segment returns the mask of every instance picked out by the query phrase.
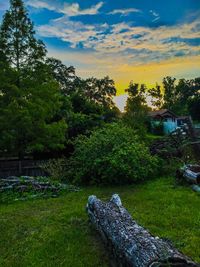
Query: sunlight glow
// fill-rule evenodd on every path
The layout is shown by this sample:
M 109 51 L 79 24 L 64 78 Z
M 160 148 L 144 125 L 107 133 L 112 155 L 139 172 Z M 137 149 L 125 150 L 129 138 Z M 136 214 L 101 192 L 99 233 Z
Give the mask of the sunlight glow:
M 128 96 L 127 94 L 124 94 L 114 97 L 114 99 L 113 99 L 117 107 L 118 107 L 121 112 L 124 112 L 124 110 Z

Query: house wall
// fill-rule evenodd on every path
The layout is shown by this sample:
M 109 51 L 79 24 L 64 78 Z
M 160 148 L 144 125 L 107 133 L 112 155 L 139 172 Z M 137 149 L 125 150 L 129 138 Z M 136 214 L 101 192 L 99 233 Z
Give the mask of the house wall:
M 177 125 L 177 121 L 176 119 L 168 118 L 167 117 L 166 121 L 163 122 L 163 128 L 164 134 L 168 134 L 174 131 L 175 129 L 176 131 Z

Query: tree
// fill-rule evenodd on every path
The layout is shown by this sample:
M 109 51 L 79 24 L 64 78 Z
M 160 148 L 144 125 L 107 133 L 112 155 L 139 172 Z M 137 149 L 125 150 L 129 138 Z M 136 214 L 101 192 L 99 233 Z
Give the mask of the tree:
M 60 109 L 62 105 L 62 98 L 60 93 L 58 84 L 53 78 L 48 67 L 44 62 L 46 51 L 45 47 L 42 42 L 35 39 L 33 25 L 29 18 L 27 13 L 21 0 L 11 0 L 11 5 L 9 10 L 5 13 L 2 24 L 0 28 L 0 55 L 2 56 L 0 62 L 0 77 L 1 81 L 0 86 L 0 147 L 3 152 L 10 152 L 22 158 L 26 152 L 63 148 L 65 143 L 65 135 L 67 126 L 65 121 L 60 114 Z
M 0 85 L 0 134 L 1 132 L 0 146 L 3 151 L 17 155 L 21 158 L 25 155 L 23 154 L 34 151 L 47 151 L 53 149 L 64 148 L 65 140 L 65 134 L 67 126 L 65 121 L 62 119 L 55 119 L 60 110 L 62 104 L 57 83 L 52 78 L 48 77 L 48 84 L 43 77 L 39 77 L 39 71 L 33 78 L 31 82 L 24 87 L 19 88 L 14 83 L 13 78 L 15 81 L 15 71 L 13 75 L 2 83 Z
M 131 81 L 128 88 L 125 90 L 128 94 L 127 104 L 126 105 L 125 110 L 125 114 L 124 118 L 127 123 L 134 128 L 142 131 L 143 133 L 145 130 L 145 121 L 146 123 L 148 109 L 146 101 L 146 86 L 143 84 L 140 85 Z
M 200 122 L 200 93 L 197 95 L 196 95 L 188 100 L 188 109 L 193 119 Z
M 189 80 L 184 79 L 180 79 L 176 85 L 175 82 L 176 78 L 167 77 L 163 79 L 164 90 L 164 104 L 163 106 L 170 109 L 179 115 L 188 115 L 192 110 L 192 106 L 191 106 L 194 101 L 198 101 L 198 97 L 200 85 L 200 78 L 197 78 Z M 194 117 L 194 112 L 193 115 Z
M 151 98 L 151 102 L 154 107 L 158 109 L 160 109 L 162 107 L 163 103 L 163 96 L 161 92 L 161 88 L 157 83 L 155 88 L 153 88 L 149 89 L 148 92 Z
M 108 77 L 102 78 L 104 79 L 89 78 L 85 80 L 78 77 L 76 77 L 73 83 L 73 89 L 70 93 L 70 98 L 72 105 L 72 111 L 69 115 L 67 119 L 69 127 L 68 131 L 70 138 L 74 138 L 80 134 L 87 134 L 91 132 L 93 128 L 101 126 L 105 122 L 110 122 L 116 119 L 119 114 L 117 109 L 112 101 L 112 97 L 116 94 L 116 90 L 114 86 L 114 81 Z
M 188 108 L 193 119 L 196 120 L 200 121 L 200 77 L 198 77 L 191 81 L 191 82 L 194 92 L 192 97 L 189 98 L 188 104 Z
M 11 66 L 17 69 L 18 73 L 28 68 L 33 68 L 36 63 L 43 60 L 46 54 L 46 49 L 42 41 L 38 40 L 34 37 L 35 32 L 33 28 L 33 24 L 29 18 L 27 12 L 25 8 L 22 0 L 10 0 L 10 8 L 4 15 L 2 24 L 0 28 L 0 53 L 3 54 L 4 58 L 9 64 Z
M 172 111 L 174 111 L 173 108 L 177 100 L 177 97 L 175 83 L 176 79 L 169 76 L 168 76 L 163 79 L 164 95 L 164 103 L 163 107 L 168 109 L 172 109 Z
M 63 62 L 59 60 L 54 58 L 47 58 L 46 63 L 50 68 L 51 73 L 52 75 L 58 83 L 59 83 L 62 94 L 67 95 L 69 95 L 75 91 L 73 91 L 74 87 L 74 82 L 76 77 L 75 72 L 75 68 L 72 66 L 68 67 L 62 63 Z
M 116 94 L 116 90 L 114 81 L 107 76 L 105 78 L 99 79 L 93 77 L 85 80 L 78 78 L 76 79 L 75 84 L 75 88 L 78 92 L 82 92 L 86 97 L 88 100 L 93 101 L 98 104 L 104 107 L 105 108 L 110 108 L 114 107 L 113 96 L 117 95 Z

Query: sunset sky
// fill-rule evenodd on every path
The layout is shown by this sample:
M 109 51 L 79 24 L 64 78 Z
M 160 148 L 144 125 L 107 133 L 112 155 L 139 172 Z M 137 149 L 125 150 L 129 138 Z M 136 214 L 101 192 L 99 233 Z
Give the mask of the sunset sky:
M 72 65 L 76 67 L 77 74 L 82 77 L 87 77 L 94 76 L 99 78 L 108 75 L 115 80 L 118 91 L 118 94 L 123 94 L 130 80 L 137 82 L 145 82 L 148 84 L 154 84 L 161 81 L 163 76 L 170 75 L 179 78 L 192 78 L 200 76 L 200 0 L 106 0 L 101 1 L 91 0 L 24 0 L 31 18 L 34 22 L 38 38 L 42 39 L 48 47 L 49 55 L 61 59 L 67 66 Z M 0 20 L 2 19 L 2 15 L 8 7 L 8 0 L 0 0 Z

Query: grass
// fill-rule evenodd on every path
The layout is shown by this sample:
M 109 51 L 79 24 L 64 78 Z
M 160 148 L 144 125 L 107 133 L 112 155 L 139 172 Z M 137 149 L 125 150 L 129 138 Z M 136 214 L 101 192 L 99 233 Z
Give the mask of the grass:
M 124 205 L 129 211 L 137 222 L 150 230 L 152 234 L 171 240 L 176 247 L 189 256 L 198 262 L 200 261 L 200 216 L 199 207 L 200 199 L 198 194 L 194 192 L 189 188 L 183 187 L 174 187 L 173 182 L 171 178 L 163 178 L 154 181 L 150 181 L 143 185 L 109 188 L 110 187 L 100 188 L 93 187 L 85 188 L 80 192 L 74 193 L 69 193 L 56 198 L 36 200 L 21 201 L 10 204 L 2 204 L 0 207 L 0 266 L 5 267 L 49 267 L 54 266 L 75 267 L 84 266 L 88 267 L 99 266 L 104 267 L 108 266 L 108 257 L 104 248 L 98 236 L 95 231 L 88 223 L 87 215 L 85 211 L 85 206 L 89 195 L 94 194 L 105 201 L 110 197 L 112 193 L 119 193 Z

